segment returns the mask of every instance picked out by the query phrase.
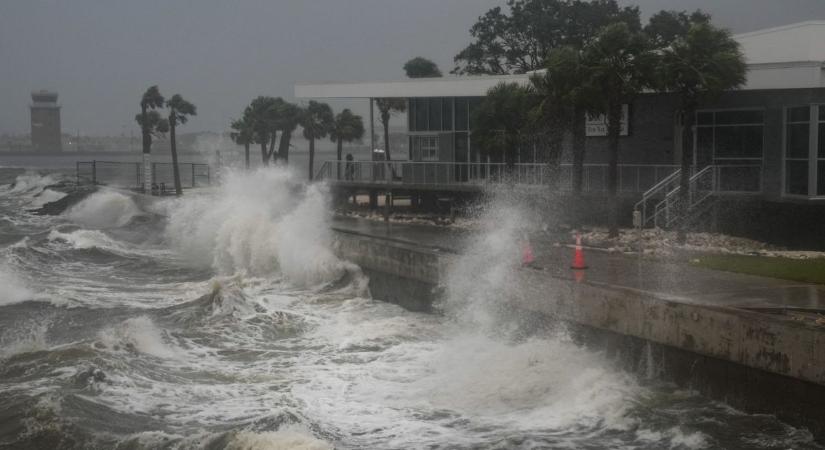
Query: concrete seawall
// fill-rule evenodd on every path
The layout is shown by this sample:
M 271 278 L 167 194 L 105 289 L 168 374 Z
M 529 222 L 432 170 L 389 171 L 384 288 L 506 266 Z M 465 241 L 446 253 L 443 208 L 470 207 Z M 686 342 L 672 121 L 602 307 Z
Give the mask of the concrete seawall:
M 821 440 L 825 435 L 825 347 L 825 329 L 786 317 L 741 309 L 692 303 L 689 298 L 661 298 L 648 292 L 593 282 L 578 282 L 541 271 L 526 269 L 517 271 L 515 285 L 524 286 L 509 299 L 519 310 L 567 322 L 581 343 L 605 350 L 628 368 L 636 367 L 643 358 L 656 358 L 657 375 L 749 411 L 774 414 L 789 423 L 806 427 Z M 370 287 L 375 298 L 400 304 L 412 310 L 426 311 L 440 292 L 441 277 L 457 255 L 447 250 L 340 230 L 336 231 L 336 249 L 339 255 L 358 264 L 371 276 Z

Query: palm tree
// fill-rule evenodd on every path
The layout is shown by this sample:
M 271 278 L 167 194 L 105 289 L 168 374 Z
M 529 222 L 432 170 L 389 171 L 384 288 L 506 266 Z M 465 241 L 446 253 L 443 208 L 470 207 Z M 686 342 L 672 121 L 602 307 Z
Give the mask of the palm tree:
M 362 138 L 365 131 L 362 118 L 354 114 L 349 109 L 345 109 L 336 116 L 330 134 L 330 139 L 337 144 L 337 179 L 341 179 L 340 168 L 340 162 L 342 159 L 343 142 L 352 142 Z
M 328 104 L 314 101 L 310 101 L 302 113 L 300 123 L 303 129 L 303 135 L 309 142 L 309 173 L 308 180 L 313 180 L 314 170 L 315 140 L 323 138 L 327 136 L 333 128 L 334 120 L 332 110 Z
M 166 123 L 155 109 L 163 107 L 164 103 L 164 97 L 160 94 L 157 84 L 149 87 L 141 97 L 140 105 L 141 111 L 135 118 L 141 128 L 144 172 L 145 176 L 143 186 L 145 192 L 151 192 L 150 160 L 152 138 L 167 131 Z
M 178 162 L 176 147 L 176 129 L 177 125 L 187 123 L 188 117 L 196 115 L 196 107 L 191 103 L 183 99 L 179 94 L 175 94 L 165 103 L 169 110 L 169 114 L 168 119 L 170 135 L 170 143 L 171 149 L 175 190 L 177 196 L 181 196 L 182 192 Z
M 301 110 L 297 105 L 284 101 L 279 98 L 280 102 L 278 102 L 276 108 L 275 120 L 274 127 L 281 132 L 278 147 L 277 158 L 285 164 L 288 164 L 290 143 L 292 134 L 300 122 Z
M 608 178 L 608 192 L 611 199 L 608 210 L 609 237 L 618 237 L 618 164 L 619 140 L 623 105 L 632 103 L 635 97 L 645 88 L 653 85 L 653 72 L 655 64 L 655 56 L 645 36 L 639 32 L 633 31 L 624 21 L 605 26 L 597 35 L 594 40 L 585 47 L 583 57 L 587 81 L 595 88 L 591 92 L 593 103 L 599 105 L 597 112 L 606 115 L 609 157 Z
M 376 98 L 375 103 L 379 111 L 381 123 L 383 127 L 385 151 L 387 161 L 391 160 L 389 133 L 389 123 L 391 116 L 397 112 L 402 112 L 406 111 L 406 101 L 402 98 Z
M 256 98 L 245 108 L 242 120 L 248 122 L 253 134 L 253 140 L 260 145 L 261 156 L 263 165 L 267 166 L 272 156 L 272 148 L 267 149 L 268 144 L 270 144 L 277 130 L 275 127 L 275 116 L 278 105 L 277 99 L 267 96 L 260 96 Z
M 530 122 L 530 112 L 534 107 L 538 97 L 530 93 L 528 89 L 516 83 L 501 83 L 488 90 L 486 96 L 473 114 L 471 136 L 474 145 L 478 145 L 483 155 L 491 156 L 498 151 L 499 160 L 504 161 L 511 168 L 516 161 L 521 133 Z
M 666 90 L 677 94 L 679 98 L 678 111 L 683 118 L 683 129 L 680 189 L 680 214 L 682 221 L 679 228 L 678 239 L 681 244 L 685 242 L 689 203 L 688 199 L 689 191 L 690 167 L 692 163 L 693 139 L 693 132 L 696 110 L 700 104 L 719 96 L 723 91 L 739 88 L 746 80 L 746 64 L 738 42 L 732 38 L 727 30 L 717 28 L 703 20 L 697 20 L 690 27 L 685 35 L 675 38 L 670 45 L 662 50 L 661 61 L 658 67 L 658 79 Z
M 242 119 L 232 121 L 231 124 L 232 131 L 230 134 L 230 138 L 238 145 L 243 145 L 245 150 L 245 167 L 248 171 L 250 167 L 250 145 L 254 143 L 254 132 L 252 127 L 245 117 L 240 118 Z

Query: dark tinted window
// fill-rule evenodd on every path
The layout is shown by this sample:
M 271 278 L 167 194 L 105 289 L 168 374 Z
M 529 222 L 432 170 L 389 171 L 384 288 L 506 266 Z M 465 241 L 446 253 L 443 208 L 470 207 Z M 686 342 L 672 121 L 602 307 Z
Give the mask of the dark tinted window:
M 809 154 L 809 124 L 805 123 L 799 124 L 787 124 L 787 141 L 786 156 L 789 158 L 808 158 Z
M 468 102 L 467 98 L 455 98 L 455 129 L 458 131 L 463 131 L 467 130 L 468 116 Z
M 438 131 L 442 130 L 441 117 L 441 110 L 442 98 L 428 98 L 429 118 L 429 131 Z
M 715 157 L 720 158 L 730 158 L 734 157 L 753 158 L 758 158 L 762 156 L 762 135 L 763 127 L 757 126 L 727 126 L 727 127 L 715 127 Z
M 426 98 L 415 98 L 415 117 L 416 127 L 414 131 L 428 131 L 428 107 Z
M 449 131 L 453 129 L 453 117 L 452 108 L 453 98 L 444 98 L 442 104 L 442 130 Z
M 720 111 L 716 112 L 715 122 L 717 125 L 734 124 L 763 124 L 763 111 L 755 110 L 748 110 L 746 111 Z
M 806 122 L 810 120 L 810 108 L 807 106 L 802 107 L 788 108 L 787 113 L 787 118 L 788 122 Z
M 408 104 L 408 110 L 407 114 L 408 122 L 408 131 L 416 131 L 415 116 L 415 103 L 414 99 L 409 99 Z
M 700 125 L 713 125 L 714 121 L 712 112 L 701 112 L 697 114 L 697 123 Z
M 791 160 L 786 162 L 786 189 L 788 194 L 808 195 L 808 161 L 795 161 Z

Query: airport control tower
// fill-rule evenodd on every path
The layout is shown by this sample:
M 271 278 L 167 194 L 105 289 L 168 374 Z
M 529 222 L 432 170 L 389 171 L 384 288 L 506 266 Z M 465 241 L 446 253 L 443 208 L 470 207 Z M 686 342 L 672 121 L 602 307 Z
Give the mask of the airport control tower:
M 55 92 L 44 90 L 31 92 L 32 101 L 31 108 L 31 137 L 32 147 L 34 151 L 47 152 L 54 152 L 61 151 L 61 137 L 60 106 L 57 102 L 58 94 Z

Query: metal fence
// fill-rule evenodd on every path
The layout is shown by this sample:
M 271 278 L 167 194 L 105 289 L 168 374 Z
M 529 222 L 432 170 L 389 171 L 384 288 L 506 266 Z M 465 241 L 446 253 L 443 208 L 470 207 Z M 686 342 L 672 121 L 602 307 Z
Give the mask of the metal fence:
M 137 189 L 142 188 L 143 172 L 143 163 L 103 161 L 93 161 L 80 161 L 76 163 L 76 181 L 78 185 L 89 184 L 104 185 Z M 196 163 L 178 163 L 182 188 L 191 188 L 211 185 L 211 171 L 209 165 Z M 151 163 L 152 184 L 160 191 L 174 189 L 173 163 Z
M 440 162 L 382 161 L 326 161 L 316 173 L 316 179 L 355 184 L 420 185 L 438 185 L 447 187 L 477 184 L 508 182 L 527 185 L 546 185 L 555 184 L 559 190 L 572 190 L 573 168 L 572 164 L 562 164 L 555 168 L 545 164 L 516 164 L 510 167 L 502 163 L 462 163 Z M 618 188 L 621 193 L 642 193 L 677 170 L 678 165 L 620 164 L 618 169 Z M 607 190 L 608 164 L 584 164 L 582 176 L 582 187 L 585 192 L 603 192 Z

